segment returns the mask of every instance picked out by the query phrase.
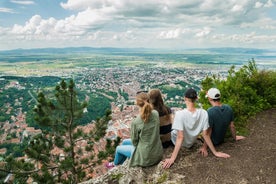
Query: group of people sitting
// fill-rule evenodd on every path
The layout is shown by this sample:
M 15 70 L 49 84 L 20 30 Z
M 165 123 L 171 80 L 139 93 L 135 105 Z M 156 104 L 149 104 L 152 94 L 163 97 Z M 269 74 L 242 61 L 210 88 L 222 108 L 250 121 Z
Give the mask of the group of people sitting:
M 137 93 L 136 100 L 136 104 L 139 108 L 139 115 L 135 118 L 131 124 L 130 135 L 131 133 L 130 139 L 125 139 L 116 149 L 114 161 L 106 163 L 106 167 L 111 168 L 121 164 L 128 158 L 130 159 L 129 166 L 132 167 L 138 166 L 143 167 L 151 166 L 159 163 L 163 157 L 163 149 L 173 146 L 174 148 L 170 158 L 163 160 L 163 168 L 170 168 L 175 161 L 182 146 L 190 149 L 196 142 L 199 136 L 202 135 L 204 142 L 199 151 L 204 157 L 208 156 L 208 147 L 216 157 L 228 158 L 230 155 L 216 150 L 215 146 L 223 143 L 226 132 L 229 126 L 234 141 L 246 138 L 242 136 L 237 136 L 234 124 L 234 118 L 232 109 L 229 105 L 220 103 L 221 94 L 219 90 L 216 88 L 209 89 L 206 95 L 212 107 L 206 110 L 196 107 L 196 101 L 198 97 L 197 92 L 191 88 L 184 93 L 184 99 L 186 106 L 184 110 L 176 111 L 174 117 L 171 109 L 164 104 L 161 91 L 158 89 L 153 89 L 148 92 Z

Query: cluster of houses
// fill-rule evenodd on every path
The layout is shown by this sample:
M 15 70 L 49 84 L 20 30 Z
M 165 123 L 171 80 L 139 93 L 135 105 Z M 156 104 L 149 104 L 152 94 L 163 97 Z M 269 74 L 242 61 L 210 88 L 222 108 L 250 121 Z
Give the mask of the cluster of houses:
M 151 85 L 155 85 L 167 83 L 172 85 L 177 81 L 182 81 L 193 84 L 196 80 L 202 80 L 207 75 L 213 75 L 215 71 L 206 70 L 175 68 L 169 68 L 169 66 L 149 68 L 135 67 L 121 67 L 110 69 L 111 68 L 95 69 L 86 69 L 81 76 L 83 77 L 76 85 L 77 88 L 81 90 L 86 90 L 91 92 L 94 89 L 102 89 L 108 91 L 115 91 L 122 90 L 129 95 L 129 100 L 134 102 L 136 92 L 140 90 L 142 86 L 145 88 Z M 124 102 L 118 103 L 119 98 L 111 102 L 112 119 L 108 124 L 105 137 L 93 146 L 94 153 L 99 153 L 100 151 L 105 149 L 105 138 L 114 139 L 117 137 L 121 137 L 121 139 L 130 138 L 130 125 L 132 121 L 138 114 L 138 108 L 134 105 L 127 105 Z M 41 130 L 30 127 L 26 124 L 25 117 L 26 113 L 22 113 L 22 109 L 19 108 L 19 112 L 15 115 L 11 115 L 11 119 L 1 123 L 1 131 L 0 144 L 7 143 L 21 144 L 24 139 L 24 137 L 33 136 L 41 133 Z M 104 174 L 107 170 L 103 163 L 93 168 L 93 171 L 87 170 L 87 178 L 90 178 Z M 82 150 L 82 154 L 78 156 L 78 159 L 87 158 L 91 156 L 90 152 L 85 150 L 87 143 L 84 139 L 78 143 L 77 148 Z M 55 147 L 50 153 L 61 159 L 63 159 L 65 153 L 59 148 Z M 94 123 L 90 123 L 79 127 L 85 132 L 89 132 L 94 129 Z M 6 86 L 20 88 L 24 87 L 17 82 L 13 82 Z M 1 155 L 4 155 L 7 151 L 6 147 L 5 148 L 0 149 L 0 165 L 1 163 Z M 17 159 L 29 159 L 25 156 Z M 6 112 L 10 111 L 11 107 Z
M 94 153 L 96 154 L 105 149 L 105 143 L 106 138 L 110 139 L 114 139 L 118 136 L 122 138 L 122 139 L 130 137 L 130 125 L 133 118 L 137 115 L 138 111 L 137 107 L 134 105 L 126 106 L 122 109 L 113 103 L 112 104 L 112 120 L 108 124 L 108 128 L 106 132 L 106 136 L 93 145 Z M 2 128 L 3 133 L 0 138 L 0 144 L 9 143 L 21 144 L 25 137 L 33 136 L 41 133 L 41 129 L 36 129 L 27 125 L 25 121 L 25 114 L 20 112 L 16 116 L 12 116 L 12 123 L 7 121 L 2 124 Z M 87 169 L 87 178 L 92 178 L 103 174 L 107 172 L 106 166 L 105 168 L 104 163 L 93 168 L 93 171 Z M 81 149 L 82 153 L 77 159 L 89 158 L 93 152 L 85 151 L 85 147 L 88 145 L 86 140 L 82 140 L 78 142 L 76 149 Z M 52 155 L 60 159 L 63 159 L 65 153 L 57 147 L 53 147 L 55 148 L 51 151 L 51 155 Z M 94 129 L 94 123 L 90 123 L 84 126 L 77 127 L 81 129 L 86 133 L 87 133 Z M 7 150 L 5 147 L 0 150 L 0 155 L 6 154 Z M 19 160 L 23 159 L 26 161 L 30 161 L 25 154 L 25 156 L 16 158 Z M 10 134 L 15 134 L 14 138 L 8 138 Z M 10 180 L 13 175 L 9 175 Z M 41 167 L 39 164 L 37 167 Z M 1 158 L 0 162 L 3 160 Z

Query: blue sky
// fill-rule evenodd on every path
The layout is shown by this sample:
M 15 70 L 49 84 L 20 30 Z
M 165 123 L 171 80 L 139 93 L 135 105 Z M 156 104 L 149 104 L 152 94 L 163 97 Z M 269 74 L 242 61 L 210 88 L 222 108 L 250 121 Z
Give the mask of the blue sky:
M 276 0 L 181 0 L 145 0 L 141 1 L 131 0 L 0 0 L 0 50 L 5 50 L 21 48 L 70 47 L 88 46 L 91 47 L 116 47 L 133 48 L 137 47 L 178 49 L 193 48 L 226 47 L 267 48 L 272 49 L 276 49 Z

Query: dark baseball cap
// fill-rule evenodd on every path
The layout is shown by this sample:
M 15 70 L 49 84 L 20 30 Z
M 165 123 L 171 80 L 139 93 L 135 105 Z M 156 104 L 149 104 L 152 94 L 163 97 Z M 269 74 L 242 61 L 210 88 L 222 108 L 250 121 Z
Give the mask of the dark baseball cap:
M 197 98 L 197 93 L 194 89 L 190 88 L 188 89 L 187 89 L 184 95 L 186 98 L 195 99 Z

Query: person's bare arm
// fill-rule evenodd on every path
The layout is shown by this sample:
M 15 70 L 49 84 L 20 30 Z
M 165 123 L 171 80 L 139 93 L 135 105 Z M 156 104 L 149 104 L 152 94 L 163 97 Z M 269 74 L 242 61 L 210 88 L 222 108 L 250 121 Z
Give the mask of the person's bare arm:
M 216 157 L 228 158 L 231 156 L 227 154 L 222 152 L 217 152 L 211 140 L 209 134 L 208 136 L 207 130 L 203 130 L 202 134 L 205 141 L 208 146 L 212 152 Z
M 241 140 L 246 138 L 244 136 L 240 136 L 236 135 L 236 131 L 235 126 L 233 121 L 232 121 L 229 126 L 230 128 L 231 133 L 234 140 L 236 141 Z
M 174 149 L 172 154 L 170 158 L 164 160 L 163 164 L 163 168 L 170 168 L 170 167 L 174 162 L 177 157 L 179 151 L 182 145 L 184 139 L 184 135 L 183 131 L 180 131 L 180 129 L 177 133 L 177 137 Z
M 208 155 L 208 151 L 207 150 L 208 146 L 205 140 L 202 146 L 199 150 L 199 154 L 200 152 L 202 156 L 207 157 Z M 210 138 L 212 132 L 212 128 L 210 126 L 207 130 L 207 134 Z
M 236 131 L 235 126 L 233 121 L 232 121 L 229 126 L 230 128 L 231 134 L 233 139 L 236 140 Z

